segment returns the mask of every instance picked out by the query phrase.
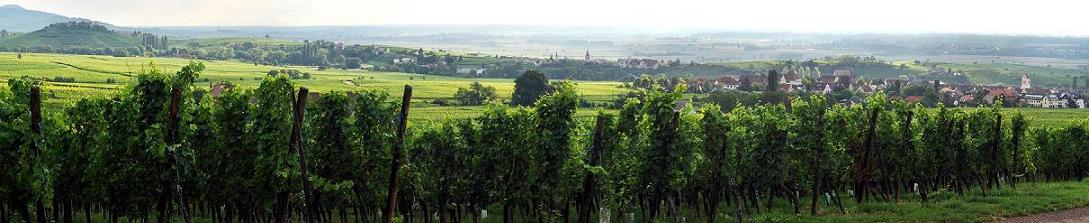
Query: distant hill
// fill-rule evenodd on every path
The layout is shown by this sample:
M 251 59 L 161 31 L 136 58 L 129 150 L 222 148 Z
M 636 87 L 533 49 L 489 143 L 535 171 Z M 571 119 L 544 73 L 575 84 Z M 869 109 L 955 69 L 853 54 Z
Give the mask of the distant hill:
M 52 24 L 40 30 L 28 33 L 0 39 L 0 46 L 7 47 L 38 47 L 71 48 L 77 47 L 84 48 L 118 48 L 138 46 L 141 45 L 141 39 L 129 34 L 124 34 L 110 30 L 106 26 L 92 22 L 66 22 Z
M 29 10 L 17 5 L 5 5 L 0 7 L 0 28 L 9 32 L 29 32 L 41 29 L 51 24 L 74 21 L 90 21 L 101 24 L 110 29 L 116 29 L 116 27 L 108 24 L 81 18 L 77 18 L 69 17 L 52 13 L 33 10 Z

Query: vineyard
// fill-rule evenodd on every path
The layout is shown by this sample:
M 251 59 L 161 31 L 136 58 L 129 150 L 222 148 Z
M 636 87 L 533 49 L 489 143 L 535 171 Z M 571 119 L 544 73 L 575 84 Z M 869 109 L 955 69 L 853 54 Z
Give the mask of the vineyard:
M 845 213 L 850 205 L 905 200 L 925 202 L 977 192 L 985 196 L 1033 182 L 1082 180 L 1089 169 L 1089 121 L 1069 121 L 1060 125 L 1034 126 L 1021 115 L 996 107 L 967 109 L 927 108 L 873 94 L 862 104 L 834 104 L 817 95 L 751 107 L 739 106 L 725 113 L 714 104 L 678 106 L 682 93 L 651 90 L 627 101 L 618 113 L 599 112 L 591 118 L 574 119 L 579 102 L 574 83 L 560 81 L 532 107 L 489 106 L 479 117 L 450 119 L 431 123 L 407 123 L 413 88 L 406 86 L 401 100 L 380 91 L 326 92 L 315 98 L 284 76 L 265 78 L 255 89 L 226 90 L 217 96 L 194 85 L 205 66 L 193 62 L 171 75 L 151 68 L 133 77 L 137 80 L 109 98 L 80 100 L 60 110 L 41 110 L 41 86 L 32 79 L 7 80 L 9 92 L 0 93 L 0 184 L 0 222 L 45 222 L 141 221 L 279 222 L 588 222 L 607 217 L 616 222 L 740 221 L 769 211 L 813 215 Z

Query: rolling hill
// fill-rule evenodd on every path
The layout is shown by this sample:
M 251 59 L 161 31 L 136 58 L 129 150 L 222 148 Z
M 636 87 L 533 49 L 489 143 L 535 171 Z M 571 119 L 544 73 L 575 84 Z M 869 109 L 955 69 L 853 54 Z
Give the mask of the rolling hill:
M 56 23 L 48 26 L 40 30 L 6 38 L 0 40 L 0 46 L 11 47 L 44 47 L 67 48 L 116 48 L 137 46 L 140 45 L 140 38 L 120 33 L 110 30 L 105 26 L 97 23 L 83 21 L 85 22 L 74 22 Z
M 75 18 L 47 12 L 33 10 L 29 10 L 17 5 L 5 5 L 0 7 L 0 28 L 9 32 L 19 32 L 23 33 L 30 32 L 41 29 L 51 24 L 75 21 L 89 21 L 101 24 L 111 29 L 117 29 L 114 26 L 99 22 L 81 18 Z

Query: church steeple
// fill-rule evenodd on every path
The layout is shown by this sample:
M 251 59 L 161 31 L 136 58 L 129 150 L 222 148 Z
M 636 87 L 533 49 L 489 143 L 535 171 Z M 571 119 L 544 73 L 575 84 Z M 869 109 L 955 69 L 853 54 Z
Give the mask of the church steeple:
M 1024 73 L 1022 77 L 1021 88 L 1023 89 L 1027 89 L 1031 88 L 1031 79 L 1028 77 L 1027 72 L 1025 75 Z
M 586 50 L 585 59 L 586 61 L 590 61 L 591 59 L 591 57 L 589 51 L 590 50 Z

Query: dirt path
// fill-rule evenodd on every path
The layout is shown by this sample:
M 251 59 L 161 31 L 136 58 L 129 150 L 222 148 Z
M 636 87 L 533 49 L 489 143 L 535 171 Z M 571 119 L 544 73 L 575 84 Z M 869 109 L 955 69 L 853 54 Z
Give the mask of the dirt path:
M 1074 223 L 1089 223 L 1089 207 L 1081 207 L 1083 208 L 1078 208 L 1059 211 L 1011 218 L 1004 219 L 997 222 L 1006 223 L 1026 223 L 1049 222 Z

